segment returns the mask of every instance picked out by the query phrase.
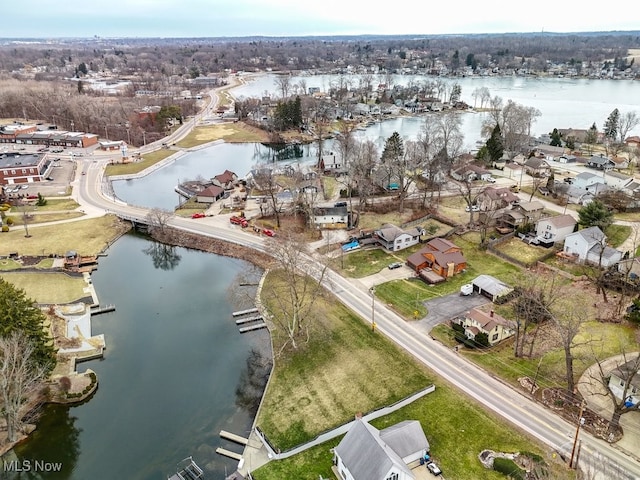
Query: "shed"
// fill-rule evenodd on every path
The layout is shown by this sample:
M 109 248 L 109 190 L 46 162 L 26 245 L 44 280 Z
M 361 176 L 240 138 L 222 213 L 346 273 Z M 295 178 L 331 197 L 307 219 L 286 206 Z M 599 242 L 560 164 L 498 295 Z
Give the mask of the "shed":
M 509 294 L 513 291 L 513 288 L 507 285 L 503 282 L 489 275 L 483 274 L 475 278 L 472 282 L 474 290 L 484 295 L 489 298 L 494 302 L 503 297 Z

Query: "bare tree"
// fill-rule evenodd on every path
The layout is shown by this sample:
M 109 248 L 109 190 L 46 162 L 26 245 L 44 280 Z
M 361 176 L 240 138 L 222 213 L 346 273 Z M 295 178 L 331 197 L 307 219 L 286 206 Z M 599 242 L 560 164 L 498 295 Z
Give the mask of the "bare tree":
M 349 165 L 348 174 L 356 188 L 358 196 L 358 213 L 366 205 L 367 201 L 375 192 L 375 186 L 373 182 L 372 174 L 376 166 L 379 155 L 378 148 L 372 140 L 366 140 L 362 142 L 358 142 L 354 145 L 352 159 Z
M 321 295 L 327 266 L 320 266 L 315 277 L 311 275 L 310 268 L 316 268 L 308 255 L 307 245 L 304 241 L 289 233 L 284 233 L 277 242 L 270 242 L 267 247 L 268 252 L 273 258 L 276 264 L 272 278 L 263 289 L 263 298 L 268 298 L 269 311 L 272 321 L 285 332 L 287 340 L 283 342 L 282 351 L 289 345 L 296 350 L 299 346 L 301 341 L 308 341 L 316 314 L 313 307 L 317 298 Z
M 155 230 L 160 233 L 164 233 L 167 226 L 168 222 L 172 215 L 172 212 L 157 207 L 150 210 L 147 215 L 146 219 L 149 225 L 149 229 L 153 232 Z
M 291 87 L 291 77 L 289 73 L 278 74 L 274 81 L 278 90 L 279 90 L 283 99 L 288 98 Z
M 618 122 L 618 131 L 621 144 L 624 144 L 626 138 L 628 133 L 640 124 L 640 118 L 635 110 L 634 111 L 626 112 L 621 115 Z
M 640 408 L 640 402 L 636 401 L 630 401 L 632 397 L 632 392 L 635 391 L 634 384 L 640 372 L 640 353 L 629 354 L 623 350 L 620 360 L 610 362 L 594 357 L 597 366 L 591 380 L 596 382 L 598 386 L 602 386 L 603 391 L 602 395 L 606 395 L 610 400 L 613 411 L 609 426 L 609 433 L 615 435 L 619 429 L 621 416 L 632 411 L 638 411 Z M 620 380 L 613 385 L 610 381 L 613 374 Z
M 283 212 L 284 200 L 279 194 L 281 193 L 282 189 L 274 172 L 271 168 L 262 168 L 257 170 L 253 177 L 254 186 L 267 198 L 267 206 L 270 210 L 266 212 L 262 210 L 264 204 L 261 203 L 261 212 L 263 215 L 268 214 L 273 214 L 276 220 L 276 224 L 278 228 L 281 226 L 281 216 Z
M 9 443 L 16 440 L 16 435 L 22 428 L 22 420 L 26 412 L 24 410 L 28 403 L 34 400 L 33 396 L 42 389 L 47 372 L 46 366 L 38 365 L 34 360 L 35 346 L 22 332 L 15 331 L 6 337 L 0 337 L 0 396 L 3 404 L 2 413 L 6 422 Z

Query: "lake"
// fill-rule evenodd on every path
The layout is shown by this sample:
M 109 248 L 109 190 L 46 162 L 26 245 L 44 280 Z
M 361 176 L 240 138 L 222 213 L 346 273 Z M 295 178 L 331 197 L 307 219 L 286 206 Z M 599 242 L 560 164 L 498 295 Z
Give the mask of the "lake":
M 107 348 L 104 359 L 79 364 L 80 371 L 90 368 L 98 374 L 99 388 L 91 400 L 80 406 L 50 406 L 46 408 L 38 429 L 26 443 L 15 449 L 19 460 L 63 462 L 63 471 L 29 478 L 83 480 L 90 479 L 164 480 L 175 471 L 176 463 L 190 455 L 216 479 L 234 471 L 238 463 L 214 453 L 217 446 L 240 452 L 242 448 L 218 438 L 221 429 L 244 435 L 248 434 L 261 392 L 255 389 L 252 381 L 264 378 L 266 368 L 256 368 L 259 353 L 270 359 L 270 340 L 266 330 L 240 335 L 231 315 L 231 311 L 252 306 L 256 287 L 239 287 L 239 274 L 250 269 L 248 262 L 182 248 L 167 247 L 140 236 L 129 234 L 114 243 L 92 277 L 101 304 L 116 304 L 116 312 L 92 318 L 92 334 L 105 333 Z
M 462 88 L 462 100 L 474 106 L 473 92 L 478 88 L 487 87 L 493 96 L 497 95 L 506 100 L 510 99 L 520 104 L 537 108 L 542 114 L 531 129 L 534 136 L 550 132 L 555 128 L 588 128 L 595 122 L 600 130 L 613 109 L 618 108 L 621 112 L 640 111 L 640 82 L 629 80 L 609 80 L 523 77 L 467 77 L 454 79 L 442 79 L 448 83 L 459 82 Z M 169 166 L 141 179 L 114 182 L 113 187 L 117 196 L 125 201 L 142 206 L 172 209 L 178 204 L 179 199 L 173 188 L 182 180 L 200 177 L 209 178 L 228 169 L 243 177 L 255 166 L 270 159 L 268 148 L 258 144 L 221 144 L 191 152 Z M 381 152 L 385 141 L 395 130 L 406 140 L 415 139 L 419 133 L 424 119 L 418 116 L 390 119 L 373 125 L 357 133 L 357 138 L 369 138 L 375 141 Z M 276 95 L 275 74 L 265 74 L 251 79 L 248 83 L 233 89 L 232 93 L 238 98 L 255 96 L 260 97 L 266 92 Z M 462 128 L 465 139 L 465 150 L 471 151 L 477 148 L 476 142 L 481 139 L 480 130 L 487 113 L 464 113 Z M 291 84 L 297 84 L 303 79 L 307 87 L 317 87 L 326 92 L 339 77 L 335 75 L 318 75 L 291 78 Z M 411 82 L 434 81 L 434 77 L 406 75 L 395 75 L 392 82 L 405 85 Z M 302 156 L 298 161 L 304 163 L 316 163 L 316 149 L 314 145 L 305 146 Z M 333 141 L 328 140 L 324 146 L 325 150 L 333 149 Z M 630 134 L 640 135 L 640 127 L 636 127 Z M 353 75 L 352 81 L 357 85 L 358 77 Z

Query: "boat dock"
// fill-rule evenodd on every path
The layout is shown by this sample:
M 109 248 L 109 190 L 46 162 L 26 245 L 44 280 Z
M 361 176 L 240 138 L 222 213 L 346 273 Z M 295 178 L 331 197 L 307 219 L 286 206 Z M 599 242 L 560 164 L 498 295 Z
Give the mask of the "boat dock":
M 108 306 L 92 308 L 90 311 L 91 315 L 97 315 L 115 311 L 116 309 L 115 305 L 106 305 Z
M 242 454 L 236 453 L 220 447 L 216 448 L 216 453 L 233 459 L 239 461 L 242 459 Z
M 180 462 L 181 465 L 175 474 L 167 478 L 169 480 L 204 480 L 204 473 L 202 469 L 193 461 L 192 457 L 189 457 Z
M 248 442 L 248 439 L 238 435 L 222 430 L 220 432 L 220 437 L 231 441 L 246 446 Z
M 252 308 L 244 310 L 233 312 L 232 315 L 234 317 L 242 316 L 248 314 L 252 313 L 256 313 L 258 312 L 258 308 Z
M 240 318 L 235 321 L 236 325 L 239 325 L 252 322 L 255 322 L 263 319 L 264 318 L 260 315 L 256 316 L 254 316 L 250 317 Z
M 238 328 L 240 333 L 244 333 L 264 328 L 268 327 L 267 326 L 265 322 L 261 322 L 261 323 L 251 325 Z

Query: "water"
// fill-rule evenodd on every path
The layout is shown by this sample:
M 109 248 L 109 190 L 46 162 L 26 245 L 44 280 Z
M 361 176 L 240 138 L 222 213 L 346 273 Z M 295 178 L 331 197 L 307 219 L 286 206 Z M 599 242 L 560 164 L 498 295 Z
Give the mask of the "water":
M 640 82 L 629 80 L 617 80 L 517 77 L 467 77 L 455 79 L 437 79 L 448 83 L 459 82 L 462 88 L 462 99 L 473 106 L 475 102 L 473 92 L 478 88 L 487 87 L 492 96 L 501 96 L 505 102 L 510 99 L 522 105 L 538 108 L 541 113 L 532 127 L 532 135 L 537 136 L 551 132 L 555 128 L 570 128 L 587 129 L 595 122 L 600 131 L 606 119 L 616 107 L 623 113 L 634 111 L 640 112 Z M 271 158 L 269 149 L 259 144 L 221 144 L 187 154 L 170 166 L 139 180 L 122 181 L 114 182 L 114 190 L 118 197 L 128 202 L 143 206 L 173 209 L 179 200 L 173 189 L 180 180 L 211 177 L 228 169 L 243 177 L 255 166 Z M 414 140 L 419 133 L 424 121 L 422 117 L 405 117 L 387 120 L 369 127 L 364 131 L 358 131 L 356 137 L 374 139 L 381 152 L 385 141 L 395 130 L 406 140 Z M 255 78 L 231 91 L 237 98 L 262 96 L 266 92 L 278 96 L 274 73 Z M 476 142 L 481 139 L 481 125 L 487 117 L 487 113 L 465 113 L 461 116 L 465 151 L 477 150 Z M 291 77 L 291 84 L 296 85 L 304 81 L 307 87 L 317 87 L 325 92 L 340 79 L 335 75 Z M 392 84 L 406 85 L 410 82 L 419 83 L 433 81 L 437 78 L 411 75 L 393 75 Z M 299 161 L 310 163 L 315 162 L 316 148 L 308 145 Z M 360 76 L 343 77 L 357 87 Z M 385 77 L 374 76 L 373 86 L 387 81 Z M 327 141 L 324 147 L 327 151 L 333 149 L 333 141 Z M 640 135 L 640 126 L 632 130 L 628 135 Z
M 93 318 L 93 334 L 105 333 L 107 346 L 104 360 L 81 363 L 79 369 L 91 368 L 98 374 L 99 389 L 89 402 L 75 407 L 51 406 L 46 409 L 39 428 L 27 442 L 16 449 L 19 460 L 63 462 L 63 472 L 32 477 L 23 475 L 14 477 L 81 480 L 91 479 L 164 480 L 173 473 L 177 462 L 190 455 L 218 479 L 233 471 L 237 463 L 214 453 L 218 445 L 238 452 L 242 449 L 219 438 L 220 429 L 246 435 L 250 429 L 259 392 L 251 385 L 247 361 L 253 348 L 269 355 L 269 339 L 266 330 L 240 335 L 231 316 L 232 310 L 249 307 L 255 294 L 254 287 L 238 287 L 237 275 L 251 268 L 247 262 L 181 248 L 166 247 L 139 236 L 127 235 L 116 242 L 108 251 L 109 256 L 100 260 L 99 268 L 92 277 L 102 304 L 116 304 L 117 312 Z M 240 295 L 231 299 L 230 290 Z

